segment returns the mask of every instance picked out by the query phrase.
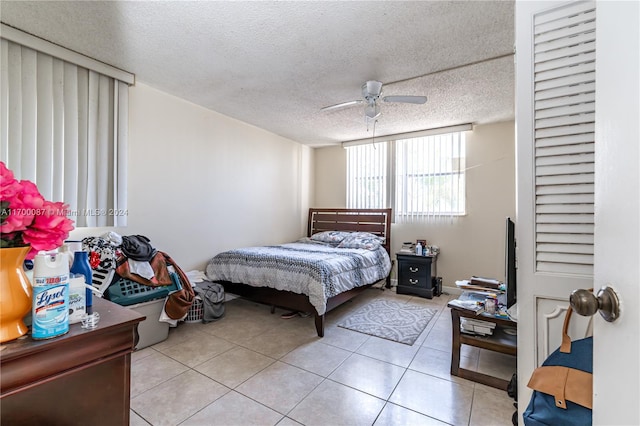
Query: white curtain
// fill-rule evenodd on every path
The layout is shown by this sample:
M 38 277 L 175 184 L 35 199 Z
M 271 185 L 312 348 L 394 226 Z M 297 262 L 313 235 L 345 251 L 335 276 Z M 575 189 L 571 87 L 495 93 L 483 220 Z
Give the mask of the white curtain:
M 70 63 L 5 39 L 1 39 L 0 136 L 1 158 L 18 178 L 34 181 L 46 200 L 65 202 L 70 208 L 70 217 L 76 221 L 76 226 L 125 226 L 127 218 L 126 189 L 127 167 L 127 124 L 128 84 L 86 68 Z

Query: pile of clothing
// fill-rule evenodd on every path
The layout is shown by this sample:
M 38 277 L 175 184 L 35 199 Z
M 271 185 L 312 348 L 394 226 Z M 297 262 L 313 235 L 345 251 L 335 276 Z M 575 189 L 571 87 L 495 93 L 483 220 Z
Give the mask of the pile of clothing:
M 114 232 L 110 232 L 99 237 L 87 237 L 82 240 L 83 250 L 88 251 L 90 264 L 94 270 L 113 270 L 114 274 L 109 284 L 109 288 L 122 280 L 129 280 L 140 285 L 153 287 L 174 286 L 173 290 L 168 294 L 163 314 L 171 320 L 180 320 L 186 316 L 193 302 L 195 294 L 188 277 L 168 254 L 153 247 L 149 238 L 142 235 L 121 236 Z M 108 288 L 105 294 L 108 299 Z M 172 279 L 172 275 L 178 279 Z

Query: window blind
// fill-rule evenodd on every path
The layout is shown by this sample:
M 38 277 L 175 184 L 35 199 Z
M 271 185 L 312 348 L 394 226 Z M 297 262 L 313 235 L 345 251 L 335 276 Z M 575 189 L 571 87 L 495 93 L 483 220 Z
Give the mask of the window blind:
M 116 79 L 6 39 L 2 37 L 0 64 L 1 68 L 0 93 L 1 106 L 0 121 L 2 129 L 0 133 L 1 158 L 18 178 L 34 181 L 44 197 L 52 201 L 62 201 L 69 205 L 70 217 L 76 221 L 76 226 L 124 226 L 127 219 L 127 150 L 128 84 Z
M 534 16 L 534 124 L 535 138 L 536 270 L 542 272 L 573 274 L 593 276 L 594 216 L 594 166 L 595 72 L 595 2 L 576 2 L 562 8 Z
M 394 221 L 399 223 L 414 222 L 422 222 L 436 218 L 450 218 L 465 214 L 465 132 L 456 132 L 375 143 L 347 145 L 347 208 L 383 208 L 394 205 Z
M 386 208 L 388 201 L 387 197 L 388 179 L 388 142 L 354 146 L 347 148 L 347 208 Z
M 463 132 L 400 140 L 396 142 L 396 197 L 395 208 L 397 222 L 412 222 L 425 219 L 457 216 L 465 214 L 465 137 Z

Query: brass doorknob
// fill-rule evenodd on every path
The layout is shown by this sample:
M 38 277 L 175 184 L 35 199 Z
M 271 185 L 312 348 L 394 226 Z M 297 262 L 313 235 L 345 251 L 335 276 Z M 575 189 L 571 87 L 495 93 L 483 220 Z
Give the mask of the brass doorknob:
M 619 316 L 619 300 L 614 290 L 610 286 L 605 286 L 598 291 L 596 296 L 590 290 L 581 289 L 575 290 L 571 293 L 569 301 L 573 310 L 580 315 L 585 316 L 591 316 L 599 311 L 601 315 L 606 321 L 611 322 L 615 321 Z

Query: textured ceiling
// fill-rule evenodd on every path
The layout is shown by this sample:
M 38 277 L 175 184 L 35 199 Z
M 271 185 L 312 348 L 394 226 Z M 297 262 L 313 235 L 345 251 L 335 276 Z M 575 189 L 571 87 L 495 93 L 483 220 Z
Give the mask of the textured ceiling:
M 371 136 L 371 125 L 368 130 L 362 105 L 321 113 L 321 107 L 361 98 L 361 85 L 368 80 L 383 81 L 383 95 L 427 95 L 428 101 L 423 105 L 382 103 L 375 135 L 392 134 L 471 122 L 477 124 L 514 119 L 514 1 L 417 1 L 413 2 L 381 1 L 370 2 L 350 1 L 295 2 L 187 1 L 106 1 L 36 2 L 3 0 L 0 9 L 2 22 L 135 74 L 138 81 L 205 107 L 310 146 L 319 146 Z

